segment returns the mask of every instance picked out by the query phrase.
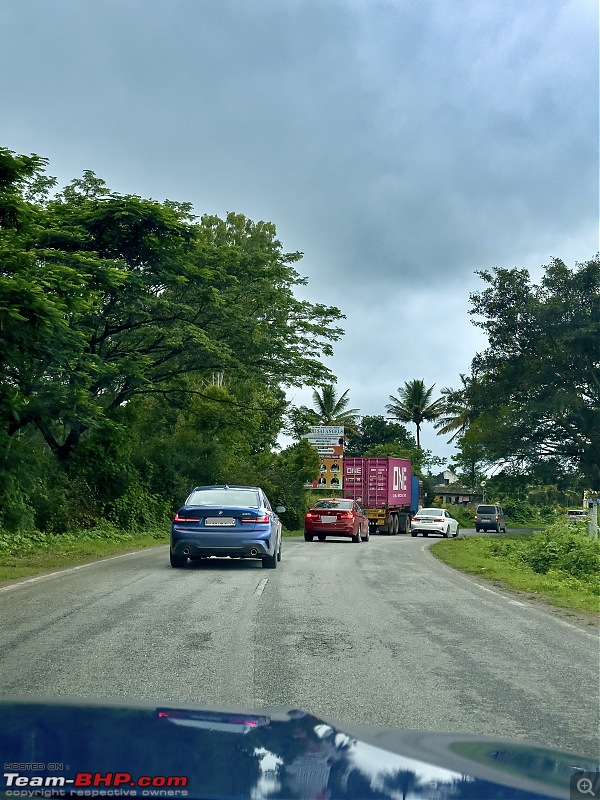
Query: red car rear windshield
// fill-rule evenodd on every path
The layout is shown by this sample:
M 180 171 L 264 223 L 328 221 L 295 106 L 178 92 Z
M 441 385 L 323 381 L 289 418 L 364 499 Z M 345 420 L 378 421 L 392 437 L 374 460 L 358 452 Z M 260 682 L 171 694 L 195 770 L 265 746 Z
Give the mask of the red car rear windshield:
M 352 510 L 352 501 L 340 499 L 341 500 L 322 500 L 317 502 L 313 507 L 319 509 L 335 509 Z

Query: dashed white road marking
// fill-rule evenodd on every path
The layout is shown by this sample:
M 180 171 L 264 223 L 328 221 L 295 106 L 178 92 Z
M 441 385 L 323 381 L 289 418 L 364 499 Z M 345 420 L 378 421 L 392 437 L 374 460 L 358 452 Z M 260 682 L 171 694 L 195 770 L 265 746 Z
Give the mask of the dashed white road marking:
M 268 581 L 268 578 L 264 578 L 259 581 L 259 582 L 253 594 L 258 596 L 262 594 Z

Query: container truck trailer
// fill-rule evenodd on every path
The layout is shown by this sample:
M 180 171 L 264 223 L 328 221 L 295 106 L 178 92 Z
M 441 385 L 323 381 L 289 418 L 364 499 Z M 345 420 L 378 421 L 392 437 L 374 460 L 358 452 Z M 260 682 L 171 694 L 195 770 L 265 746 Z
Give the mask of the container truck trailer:
M 369 521 L 370 533 L 380 532 L 392 535 L 411 532 L 411 517 L 419 509 L 419 499 L 420 483 L 418 478 L 412 475 L 411 462 L 406 459 L 387 457 L 346 457 L 343 461 L 343 497 L 355 500 L 362 508 Z

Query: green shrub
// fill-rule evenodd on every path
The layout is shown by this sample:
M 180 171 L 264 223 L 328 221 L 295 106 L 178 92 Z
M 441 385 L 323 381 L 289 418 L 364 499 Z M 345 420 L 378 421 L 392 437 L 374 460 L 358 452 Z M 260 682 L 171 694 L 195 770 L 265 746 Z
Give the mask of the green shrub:
M 585 525 L 570 526 L 565 520 L 559 520 L 551 525 L 543 532 L 535 534 L 527 539 L 520 553 L 521 560 L 537 573 L 544 574 L 551 570 L 558 570 L 576 578 L 583 578 L 600 574 L 600 542 L 589 537 Z

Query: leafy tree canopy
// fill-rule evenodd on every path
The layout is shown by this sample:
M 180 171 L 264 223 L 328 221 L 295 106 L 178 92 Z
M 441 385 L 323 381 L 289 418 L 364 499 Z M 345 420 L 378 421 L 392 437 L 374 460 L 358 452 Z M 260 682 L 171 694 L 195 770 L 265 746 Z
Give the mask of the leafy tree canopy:
M 600 489 L 600 256 L 572 268 L 555 258 L 547 267 L 539 285 L 533 284 L 527 270 L 498 268 L 490 272 L 478 273 L 487 286 L 483 291 L 471 295 L 472 311 L 476 324 L 488 334 L 488 347 L 473 359 L 470 379 L 459 393 L 478 424 L 477 439 L 482 452 L 492 461 L 548 477 L 548 466 L 557 474 L 573 471 L 583 477 L 590 488 Z
M 134 195 L 117 195 L 90 171 L 48 201 L 39 158 L 26 159 L 1 151 L 0 172 L 4 226 L 0 231 L 0 324 L 3 336 L 0 352 L 0 410 L 5 436 L 33 424 L 57 457 L 65 462 L 85 431 L 112 417 L 115 410 L 141 395 L 205 394 L 201 383 L 213 373 L 226 374 L 230 382 L 259 379 L 270 392 L 282 386 L 326 383 L 332 376 L 321 360 L 343 332 L 337 325 L 342 316 L 338 309 L 295 299 L 294 289 L 305 282 L 293 267 L 302 254 L 284 252 L 272 224 L 248 220 L 243 215 L 229 214 L 225 220 L 210 216 L 194 219 L 189 204 L 148 200 Z M 36 203 L 26 200 L 25 192 L 38 198 Z
M 416 448 L 416 442 L 413 436 L 409 433 L 404 425 L 387 420 L 381 415 L 370 416 L 366 415 L 361 419 L 356 436 L 350 439 L 346 452 L 351 456 L 359 456 L 363 455 L 372 448 L 378 445 L 395 445 L 406 450 L 412 450 Z

